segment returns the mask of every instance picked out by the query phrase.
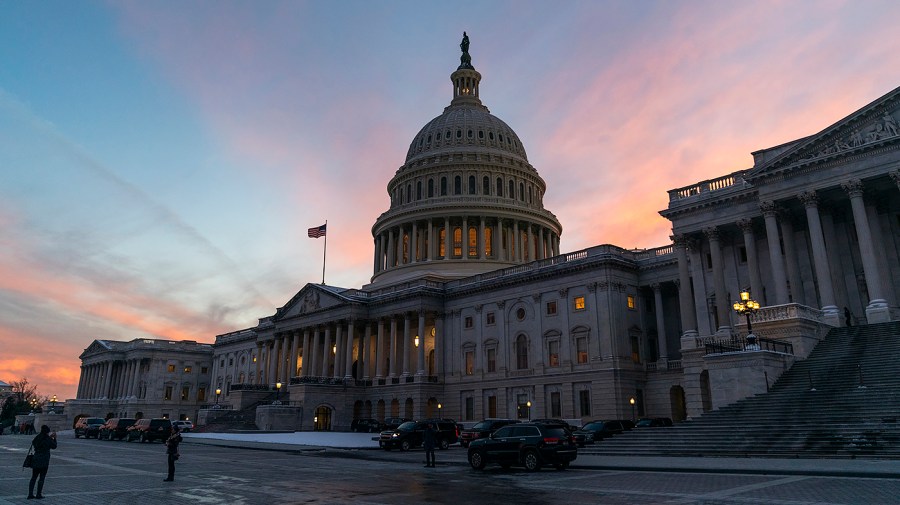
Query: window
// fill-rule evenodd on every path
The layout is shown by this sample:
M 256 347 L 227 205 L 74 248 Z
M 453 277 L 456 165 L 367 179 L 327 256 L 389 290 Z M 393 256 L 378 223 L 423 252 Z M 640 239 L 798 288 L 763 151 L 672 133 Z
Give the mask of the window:
M 521 307 L 517 309 L 516 314 L 517 319 L 520 321 L 524 320 L 526 316 L 526 312 L 525 309 Z
M 491 373 L 496 371 L 496 349 L 491 348 L 487 350 L 487 372 Z
M 473 129 L 472 131 L 471 129 L 467 131 L 467 138 L 472 139 L 474 136 Z
M 562 417 L 561 411 L 560 392 L 550 392 L 551 416 L 553 418 L 558 418 Z
M 585 308 L 585 301 L 584 296 L 578 296 L 574 298 L 574 309 L 577 311 L 586 309 Z
M 579 402 L 581 414 L 582 417 L 591 415 L 590 390 L 579 390 Z
M 554 299 L 554 301 L 550 301 L 546 303 L 546 315 L 556 315 L 557 313 L 557 303 Z
M 576 356 L 578 364 L 586 364 L 588 361 L 587 340 L 587 336 L 581 336 L 575 338 L 576 350 Z
M 453 256 L 458 257 L 462 257 L 462 229 L 459 227 L 455 227 L 453 231 Z
M 184 373 L 186 374 L 190 374 L 192 371 L 192 366 L 185 366 L 183 369 Z
M 475 176 L 469 176 L 468 181 L 468 194 L 472 195 L 476 194 L 476 180 Z
M 172 386 L 165 386 L 164 395 L 164 400 L 172 400 L 173 388 Z
M 627 308 L 632 310 L 635 309 L 635 299 L 633 295 L 628 295 L 627 298 Z
M 498 177 L 496 180 L 496 196 L 501 197 L 503 196 L 503 186 L 502 179 Z
M 514 183 L 511 179 L 508 183 L 508 194 L 507 196 L 512 199 L 514 199 L 515 198 L 514 193 L 514 187 L 515 189 Z
M 524 335 L 519 335 L 516 340 L 515 346 L 517 365 L 517 369 L 522 370 L 528 368 L 528 346 L 527 337 Z
M 442 228 L 439 233 L 439 256 L 446 259 L 446 228 Z
M 474 351 L 469 350 L 465 352 L 465 375 L 474 375 Z
M 208 372 L 208 367 L 201 367 L 201 374 L 207 374 Z
M 471 259 L 478 256 L 477 243 L 477 229 L 474 227 L 469 227 L 468 232 L 468 255 Z
M 447 177 L 441 177 L 440 182 L 440 195 L 442 196 L 446 196 L 448 191 L 447 181 Z
M 402 239 L 402 263 L 409 263 L 410 243 L 409 245 L 410 239 L 409 234 L 404 233 Z
M 484 244 L 485 254 L 488 258 L 492 256 L 492 253 L 493 229 L 490 227 L 486 227 L 485 230 Z
M 229 366 L 233 366 L 234 362 L 234 359 L 233 358 L 229 358 L 229 362 L 228 364 Z
M 221 360 L 220 361 L 220 367 L 224 367 L 225 365 L 225 360 L 223 359 Z
M 478 138 L 481 140 L 485 139 L 484 138 L 484 132 L 483 130 L 479 130 L 478 133 Z
M 474 419 L 474 397 L 465 397 L 465 418 L 470 421 Z
M 494 325 L 495 323 L 495 313 L 493 312 L 488 312 L 486 315 L 486 324 L 489 325 Z
M 169 364 L 167 368 L 167 371 L 170 373 L 174 373 L 175 371 L 175 365 L 173 364 Z
M 630 336 L 631 352 L 631 358 L 634 363 L 641 363 L 639 340 L 637 336 Z
M 186 386 L 182 388 L 181 397 L 181 401 L 187 401 L 189 397 L 189 393 L 190 389 L 188 386 Z
M 416 184 L 417 189 L 416 194 L 416 200 L 421 200 L 422 198 L 422 183 L 421 181 L 417 181 L 417 186 Z
M 497 396 L 487 396 L 488 414 L 488 418 L 497 418 Z
M 198 390 L 197 401 L 200 402 L 204 402 L 206 399 L 206 388 L 201 386 Z
M 524 202 L 525 200 L 524 183 L 520 182 L 519 185 L 519 200 Z
M 428 183 L 428 193 L 427 191 L 428 198 L 432 198 L 434 195 L 434 180 L 429 178 Z
M 548 343 L 549 365 L 551 367 L 559 367 L 559 341 L 553 340 Z
M 457 175 L 454 179 L 454 194 L 459 196 L 462 192 L 461 187 L 461 177 Z
M 462 130 L 460 129 L 459 128 L 456 132 L 456 137 L 457 139 L 461 139 L 462 137 Z
M 482 194 L 485 195 L 489 195 L 490 193 L 490 180 L 488 176 L 484 176 L 483 179 L 483 183 Z
M 407 191 L 406 189 L 407 197 L 407 203 L 409 203 L 411 202 L 413 198 L 412 193 L 412 186 L 411 184 L 407 184 Z
M 257 362 L 257 356 L 254 355 L 252 358 L 252 362 L 255 363 Z
M 473 323 L 473 317 L 471 316 L 466 316 L 464 320 L 464 327 L 468 329 L 469 329 L 473 328 L 474 324 Z

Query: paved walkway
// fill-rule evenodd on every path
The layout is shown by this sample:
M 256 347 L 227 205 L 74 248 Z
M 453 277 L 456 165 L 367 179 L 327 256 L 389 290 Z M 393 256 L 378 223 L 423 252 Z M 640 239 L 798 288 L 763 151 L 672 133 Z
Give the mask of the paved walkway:
M 579 454 L 574 467 L 608 470 L 627 470 L 673 472 L 729 473 L 771 475 L 837 476 L 885 478 L 900 479 L 900 460 L 799 458 L 745 458 L 638 456 L 610 456 Z M 205 434 L 186 434 L 184 443 L 249 448 L 288 452 L 317 451 L 371 451 L 366 454 L 367 458 L 391 457 L 385 452 L 380 450 L 372 434 L 307 432 L 291 433 Z M 439 451 L 438 456 L 443 463 L 467 465 L 466 450 L 456 446 L 446 451 Z

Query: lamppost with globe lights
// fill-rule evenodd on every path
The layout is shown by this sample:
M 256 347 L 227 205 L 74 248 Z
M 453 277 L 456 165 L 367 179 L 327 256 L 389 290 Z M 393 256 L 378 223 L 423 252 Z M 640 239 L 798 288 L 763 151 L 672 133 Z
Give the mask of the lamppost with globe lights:
M 216 405 L 218 408 L 219 403 L 219 399 L 221 392 L 221 388 L 216 388 L 215 392 L 216 396 Z
M 757 312 L 760 308 L 760 304 L 756 301 L 751 299 L 749 290 L 742 290 L 740 294 L 741 300 L 733 303 L 733 309 L 738 313 L 746 316 L 748 334 L 746 338 L 747 342 L 746 349 L 759 349 L 756 336 L 752 334 L 751 315 Z
M 55 414 L 55 410 L 57 402 L 57 395 L 53 395 L 50 404 L 51 402 L 50 412 L 48 413 Z
M 31 407 L 31 411 L 32 413 L 36 410 L 38 401 L 36 397 L 32 397 L 30 401 Z
M 635 421 L 635 407 L 636 401 L 634 397 L 629 397 L 629 402 L 631 406 L 632 414 L 632 421 Z
M 272 405 L 280 405 L 279 396 L 280 390 L 282 386 L 282 382 L 276 382 L 276 395 L 275 400 Z

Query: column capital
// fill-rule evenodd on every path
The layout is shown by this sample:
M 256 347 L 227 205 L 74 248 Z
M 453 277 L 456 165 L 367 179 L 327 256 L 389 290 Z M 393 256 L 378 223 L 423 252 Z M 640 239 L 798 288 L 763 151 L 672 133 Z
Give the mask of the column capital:
M 497 305 L 499 309 L 503 309 L 505 307 L 506 301 L 504 300 L 500 300 L 496 302 L 496 306 Z
M 741 229 L 744 234 L 753 233 L 753 222 L 751 218 L 744 218 L 736 221 L 737 226 Z
M 857 179 L 853 179 L 845 182 L 841 184 L 842 189 L 846 191 L 851 198 L 856 197 L 861 197 L 863 193 L 863 185 L 861 180 Z
M 759 207 L 765 217 L 772 217 L 777 216 L 778 210 L 778 205 L 773 201 L 769 200 L 767 201 L 760 202 Z
M 655 282 L 650 285 L 652 289 L 655 293 L 661 291 L 661 285 L 659 282 Z
M 595 293 L 597 289 L 597 283 L 595 282 L 589 282 L 586 286 L 589 292 L 591 293 Z
M 797 197 L 803 203 L 806 208 L 818 208 L 818 194 L 814 191 L 806 191 L 798 194 Z
M 898 171 L 892 171 L 888 173 L 888 174 L 898 187 L 899 190 L 900 188 L 900 170 L 896 170 Z
M 560 290 L 559 288 L 559 293 L 560 297 L 564 299 L 567 298 L 568 290 L 568 288 L 561 288 Z
M 706 227 L 701 230 L 707 238 L 711 241 L 718 241 L 720 237 L 718 228 L 714 226 Z

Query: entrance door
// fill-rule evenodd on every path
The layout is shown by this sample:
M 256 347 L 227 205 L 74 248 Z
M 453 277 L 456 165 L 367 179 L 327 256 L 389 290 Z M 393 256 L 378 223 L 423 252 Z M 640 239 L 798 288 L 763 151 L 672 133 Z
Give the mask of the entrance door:
M 325 406 L 318 406 L 315 412 L 314 423 L 314 431 L 331 431 L 332 427 L 332 408 Z

